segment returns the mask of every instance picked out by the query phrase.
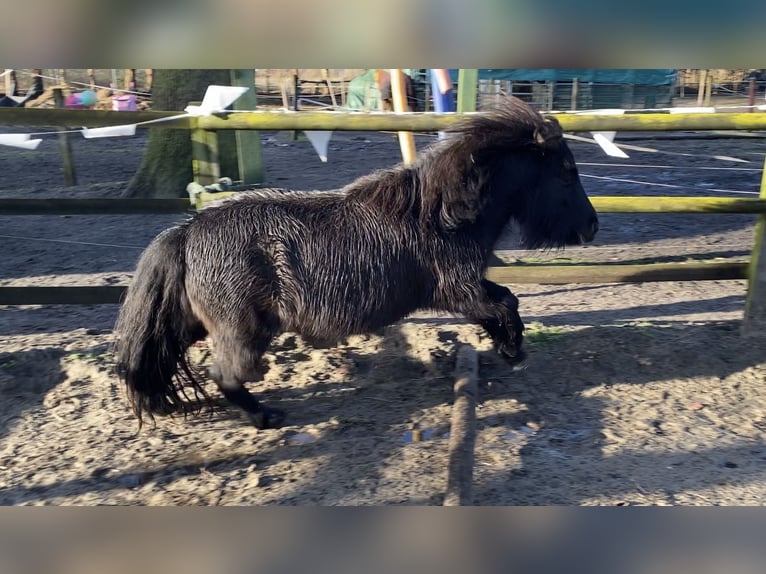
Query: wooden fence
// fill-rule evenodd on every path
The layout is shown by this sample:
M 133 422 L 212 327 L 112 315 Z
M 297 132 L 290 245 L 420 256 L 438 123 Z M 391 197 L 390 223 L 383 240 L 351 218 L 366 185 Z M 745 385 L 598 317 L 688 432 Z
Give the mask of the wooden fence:
M 745 311 L 746 324 L 766 321 L 766 174 L 762 180 L 759 199 L 707 197 L 591 197 L 594 206 L 599 213 L 759 213 L 754 246 L 749 263 L 720 262 L 573 265 L 530 264 L 489 267 L 488 277 L 501 283 L 537 283 L 554 284 L 749 279 Z M 403 114 L 350 112 L 235 112 L 195 117 L 190 116 L 142 126 L 142 122 L 178 115 L 174 112 L 108 112 L 84 110 L 0 108 L 0 125 L 35 126 L 86 126 L 90 128 L 135 123 L 142 127 L 157 129 L 185 129 L 204 134 L 203 139 L 214 146 L 216 130 L 286 130 L 441 131 L 459 119 L 459 114 L 409 113 Z M 591 114 L 555 114 L 565 131 L 766 130 L 766 113 L 745 113 L 694 113 L 684 114 L 638 113 L 615 116 Z M 200 193 L 193 204 L 185 199 L 155 200 L 121 199 L 0 199 L 0 215 L 49 214 L 92 214 L 181 213 L 200 208 L 221 194 Z M 0 305 L 119 303 L 125 288 L 118 286 L 25 287 L 0 287 Z

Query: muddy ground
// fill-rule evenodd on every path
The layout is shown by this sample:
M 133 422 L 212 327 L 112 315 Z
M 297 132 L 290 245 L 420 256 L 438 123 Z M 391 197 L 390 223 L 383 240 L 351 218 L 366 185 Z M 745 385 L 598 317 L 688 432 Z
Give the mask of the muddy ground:
M 459 344 L 472 344 L 480 353 L 480 397 L 474 490 L 478 505 L 758 505 L 766 501 L 766 358 L 763 338 L 739 335 L 746 288 L 744 280 L 632 284 L 542 285 L 509 286 L 521 298 L 521 313 L 528 326 L 528 369 L 513 374 L 495 354 L 482 331 L 458 318 L 420 314 L 375 335 L 353 337 L 342 347 L 317 351 L 288 333 L 275 341 L 266 380 L 253 387 L 268 404 L 288 410 L 286 427 L 258 432 L 225 406 L 198 419 L 164 419 L 140 433 L 109 365 L 116 305 L 0 307 L 0 504 L 138 504 L 161 505 L 314 504 L 329 505 L 441 504 L 444 492 L 455 351 Z M 0 285 L 127 284 L 142 248 L 159 232 L 183 216 L 0 216 Z M 661 151 L 629 151 L 630 160 L 610 159 L 590 143 L 571 142 L 587 189 L 593 195 L 720 195 L 751 198 L 757 194 L 766 146 L 764 138 L 711 138 L 685 133 L 683 139 L 636 134 L 619 140 Z M 737 215 L 603 215 L 601 233 L 591 246 L 548 253 L 518 251 L 510 236 L 499 247 L 507 260 L 632 261 L 679 261 L 709 257 L 745 260 L 752 246 L 754 217 Z M 146 135 L 112 140 L 73 139 L 79 186 L 64 188 L 56 139 L 49 136 L 35 152 L 0 147 L 0 197 L 117 197 L 140 163 Z M 328 164 L 321 163 L 307 141 L 282 133 L 262 133 L 267 185 L 308 189 L 332 189 L 374 169 L 400 161 L 394 134 L 336 132 L 331 143 Z M 413 424 L 419 426 L 426 441 L 411 442 Z M 418 136 L 419 149 L 432 141 L 431 136 Z M 194 353 L 203 362 L 208 350 L 199 346 Z M 731 155 L 748 163 L 712 158 Z

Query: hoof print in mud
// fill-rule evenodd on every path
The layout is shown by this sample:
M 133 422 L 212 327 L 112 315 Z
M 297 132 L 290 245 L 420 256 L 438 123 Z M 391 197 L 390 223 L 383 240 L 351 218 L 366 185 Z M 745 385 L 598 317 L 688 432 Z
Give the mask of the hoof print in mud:
M 260 411 L 252 414 L 248 414 L 248 418 L 253 425 L 260 430 L 271 429 L 276 429 L 281 427 L 286 417 L 286 413 L 279 409 L 263 407 Z

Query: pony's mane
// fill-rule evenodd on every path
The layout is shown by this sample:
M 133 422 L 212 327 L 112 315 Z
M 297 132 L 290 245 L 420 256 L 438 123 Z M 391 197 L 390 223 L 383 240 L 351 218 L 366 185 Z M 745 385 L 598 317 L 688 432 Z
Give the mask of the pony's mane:
M 521 99 L 505 96 L 497 105 L 487 111 L 467 116 L 448 129 L 448 137 L 425 150 L 411 166 L 399 165 L 361 177 L 344 188 L 350 198 L 376 208 L 389 215 L 401 216 L 407 214 L 415 215 L 427 227 L 438 217 L 443 227 L 455 227 L 466 221 L 475 220 L 479 195 L 486 176 L 482 168 L 499 152 L 507 153 L 520 148 L 549 145 L 562 137 L 562 131 L 555 119 L 546 119 Z

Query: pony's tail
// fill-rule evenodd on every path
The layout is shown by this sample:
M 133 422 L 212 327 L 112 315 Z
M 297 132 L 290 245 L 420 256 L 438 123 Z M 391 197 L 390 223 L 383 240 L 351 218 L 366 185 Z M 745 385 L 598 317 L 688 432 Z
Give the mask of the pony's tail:
M 155 415 L 168 414 L 179 411 L 188 412 L 190 407 L 182 386 L 190 385 L 198 396 L 207 397 L 199 377 L 190 368 L 186 353 L 190 345 L 205 334 L 202 325 L 192 312 L 184 285 L 185 267 L 184 253 L 185 227 L 176 227 L 165 231 L 152 241 L 140 258 L 135 275 L 129 287 L 116 324 L 116 342 L 115 351 L 117 374 L 126 387 L 128 399 L 139 422 L 139 431 L 146 415 L 153 421 Z

